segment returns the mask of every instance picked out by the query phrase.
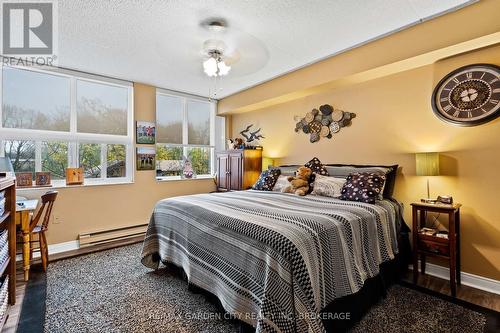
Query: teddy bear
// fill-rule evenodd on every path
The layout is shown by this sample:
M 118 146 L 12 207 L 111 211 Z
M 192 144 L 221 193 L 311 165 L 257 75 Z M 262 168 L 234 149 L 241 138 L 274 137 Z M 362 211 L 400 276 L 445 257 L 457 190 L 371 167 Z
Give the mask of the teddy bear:
M 281 191 L 284 193 L 293 193 L 300 196 L 304 196 L 308 193 L 309 189 L 309 179 L 312 174 L 312 170 L 309 168 L 301 166 L 303 167 L 299 167 L 295 174 L 296 177 L 290 176 L 286 179 L 290 182 L 290 185 L 286 187 Z
M 230 145 L 229 149 L 243 149 L 245 145 L 243 139 L 239 138 L 234 138 L 236 139 L 229 139 L 229 145 Z

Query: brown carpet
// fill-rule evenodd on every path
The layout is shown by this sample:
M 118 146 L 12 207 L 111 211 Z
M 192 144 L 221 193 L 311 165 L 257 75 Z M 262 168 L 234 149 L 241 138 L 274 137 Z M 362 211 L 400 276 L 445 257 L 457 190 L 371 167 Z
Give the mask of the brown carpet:
M 224 314 L 204 296 L 190 291 L 186 282 L 176 274 L 164 269 L 154 272 L 144 267 L 140 262 L 141 243 L 79 257 L 51 263 L 47 275 L 47 292 L 44 331 L 52 333 L 59 332 L 238 332 L 239 326 L 237 322 L 224 319 Z M 486 322 L 486 315 L 426 294 L 396 284 L 388 292 L 388 296 L 372 309 L 352 331 L 361 333 L 374 332 L 414 332 L 418 333 L 433 332 L 483 332 Z
M 358 333 L 377 332 L 394 333 L 409 332 L 422 333 L 455 332 L 483 332 L 486 324 L 486 316 L 480 313 L 465 308 L 459 305 L 398 285 L 394 285 L 389 291 L 387 297 L 371 309 L 369 313 L 353 328 L 352 332 Z

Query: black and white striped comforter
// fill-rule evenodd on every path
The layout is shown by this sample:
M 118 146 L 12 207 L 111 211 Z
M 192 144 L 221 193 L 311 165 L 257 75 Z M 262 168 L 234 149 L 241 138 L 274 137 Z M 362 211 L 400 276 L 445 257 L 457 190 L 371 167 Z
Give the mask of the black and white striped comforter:
M 173 263 L 184 268 L 190 282 L 216 295 L 228 312 L 240 319 L 255 326 L 257 332 L 324 332 L 319 311 L 337 298 L 357 292 L 367 278 L 377 275 L 382 262 L 393 259 L 398 250 L 397 245 L 401 208 L 397 203 L 388 200 L 378 201 L 375 205 L 337 200 L 329 197 L 311 196 L 302 197 L 275 192 L 249 191 L 207 194 L 176 197 L 159 201 L 154 209 L 144 243 L 142 263 L 148 267 L 156 269 L 161 261 Z

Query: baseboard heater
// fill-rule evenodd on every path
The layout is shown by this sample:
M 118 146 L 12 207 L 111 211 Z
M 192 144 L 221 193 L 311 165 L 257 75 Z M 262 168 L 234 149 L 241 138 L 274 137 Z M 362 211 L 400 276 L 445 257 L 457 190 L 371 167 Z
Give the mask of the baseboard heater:
M 148 223 L 137 225 L 103 230 L 84 233 L 79 234 L 80 247 L 102 244 L 114 241 L 120 240 L 124 240 L 139 236 L 142 236 L 146 234 Z

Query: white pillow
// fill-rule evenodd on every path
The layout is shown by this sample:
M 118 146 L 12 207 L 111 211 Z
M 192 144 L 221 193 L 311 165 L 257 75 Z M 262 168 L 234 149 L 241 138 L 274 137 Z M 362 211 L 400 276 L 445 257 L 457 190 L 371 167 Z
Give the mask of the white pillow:
M 277 180 L 272 190 L 272 191 L 281 192 L 286 187 L 290 185 L 290 182 L 287 180 L 288 176 L 284 175 L 280 175 Z
M 346 178 L 340 178 L 328 176 L 324 176 L 317 174 L 313 186 L 313 190 L 311 194 L 315 195 L 331 197 L 337 198 L 340 197 L 342 188 L 346 181 Z

